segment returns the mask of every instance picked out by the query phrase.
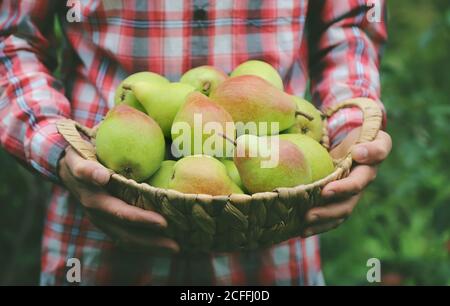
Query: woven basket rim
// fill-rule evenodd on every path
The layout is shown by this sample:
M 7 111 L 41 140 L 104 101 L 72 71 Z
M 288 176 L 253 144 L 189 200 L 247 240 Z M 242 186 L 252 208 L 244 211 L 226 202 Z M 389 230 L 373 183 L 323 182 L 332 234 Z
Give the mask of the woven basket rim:
M 250 201 L 256 199 L 272 199 L 302 192 L 322 187 L 331 182 L 343 177 L 350 169 L 352 165 L 352 156 L 348 152 L 345 157 L 338 161 L 335 161 L 335 170 L 328 176 L 312 183 L 293 187 L 281 187 L 269 192 L 263 192 L 250 194 L 209 195 L 207 194 L 189 194 L 170 189 L 165 189 L 152 186 L 146 183 L 140 183 L 116 173 L 111 170 L 111 179 L 122 184 L 126 184 L 130 187 L 135 188 L 143 192 L 148 192 L 171 198 L 192 198 L 196 199 L 200 197 L 209 200 L 229 200 L 231 197 L 235 203 L 240 203 Z M 327 118 L 343 108 L 354 107 L 358 107 L 362 111 L 363 117 L 363 122 L 361 132 L 359 138 L 356 143 L 368 142 L 374 140 L 381 127 L 382 119 L 382 112 L 380 107 L 372 100 L 364 98 L 358 98 L 343 102 L 325 111 L 325 128 L 326 130 Z M 56 122 L 58 130 L 68 142 L 83 158 L 98 162 L 93 145 L 83 140 L 81 134 L 87 136 L 90 141 L 94 140 L 96 129 L 86 127 L 70 119 L 62 119 Z M 325 132 L 324 142 L 326 147 L 328 144 L 328 137 Z

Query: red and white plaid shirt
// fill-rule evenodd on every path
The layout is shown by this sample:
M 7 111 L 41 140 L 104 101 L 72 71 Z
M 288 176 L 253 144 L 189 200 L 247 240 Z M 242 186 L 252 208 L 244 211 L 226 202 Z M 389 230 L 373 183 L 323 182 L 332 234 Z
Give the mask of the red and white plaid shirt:
M 278 69 L 289 92 L 303 97 L 309 79 L 315 104 L 325 108 L 344 100 L 356 97 L 369 97 L 379 102 L 379 51 L 386 39 L 385 16 L 381 16 L 381 22 L 369 22 L 367 15 L 369 8 L 366 0 L 213 0 L 154 0 L 150 1 L 88 0 L 72 1 L 81 4 L 81 21 L 68 23 L 66 1 L 30 1 L 2 0 L 0 4 L 0 142 L 6 150 L 45 177 L 57 181 L 56 169 L 59 158 L 67 145 L 55 129 L 55 121 L 62 118 L 71 118 L 89 127 L 96 125 L 113 105 L 114 90 L 121 80 L 133 72 L 149 70 L 161 74 L 174 81 L 185 71 L 194 66 L 207 64 L 217 66 L 228 72 L 247 59 L 263 59 Z M 80 206 L 63 187 L 55 185 L 48 210 L 43 241 L 41 284 L 66 284 L 66 263 L 69 258 L 79 258 L 82 265 L 82 284 L 263 284 L 298 285 L 323 283 L 317 237 L 291 240 L 271 248 L 247 253 L 213 254 L 193 258 L 180 255 L 176 257 L 152 257 L 129 254 L 115 248 L 109 239 L 84 216 Z M 360 111 L 346 108 L 330 119 L 329 132 L 335 143 L 361 122 Z M 57 80 L 51 73 L 55 66 L 53 24 L 54 17 L 58 17 L 66 42 L 63 63 L 63 76 Z M 375 4 L 385 6 L 382 0 Z

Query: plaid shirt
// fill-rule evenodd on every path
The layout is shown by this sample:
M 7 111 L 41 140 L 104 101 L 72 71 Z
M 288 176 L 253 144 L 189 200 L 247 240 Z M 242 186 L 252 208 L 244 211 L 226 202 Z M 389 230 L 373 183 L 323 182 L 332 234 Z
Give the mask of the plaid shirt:
M 315 104 L 323 108 L 353 97 L 369 97 L 379 102 L 379 51 L 387 36 L 383 15 L 381 22 L 370 23 L 366 17 L 369 8 L 364 0 L 220 0 L 154 0 L 150 1 L 88 0 L 72 1 L 80 4 L 81 21 L 68 23 L 66 1 L 25 1 L 2 0 L 0 4 L 0 142 L 7 151 L 44 176 L 57 182 L 56 168 L 58 160 L 67 144 L 57 132 L 54 123 L 61 118 L 71 118 L 89 127 L 98 123 L 113 104 L 114 90 L 121 80 L 133 72 L 147 70 L 157 72 L 175 82 L 185 70 L 198 65 L 211 64 L 229 72 L 240 63 L 249 59 L 262 59 L 276 67 L 282 76 L 288 92 L 301 96 L 305 94 L 308 79 Z M 318 238 L 294 239 L 268 249 L 244 253 L 212 254 L 193 258 L 180 255 L 176 257 L 145 257 L 116 249 L 108 238 L 93 226 L 83 214 L 80 205 L 61 187 L 55 184 L 48 210 L 43 241 L 41 284 L 66 284 L 67 259 L 77 257 L 82 263 L 82 284 L 233 284 L 299 285 L 323 283 L 320 264 Z M 330 135 L 336 144 L 350 130 L 361 123 L 361 113 L 355 109 L 345 109 L 334 115 L 329 124 Z M 53 17 L 58 17 L 65 39 L 65 51 L 62 59 L 63 75 L 58 80 L 51 74 L 55 66 L 53 24 Z

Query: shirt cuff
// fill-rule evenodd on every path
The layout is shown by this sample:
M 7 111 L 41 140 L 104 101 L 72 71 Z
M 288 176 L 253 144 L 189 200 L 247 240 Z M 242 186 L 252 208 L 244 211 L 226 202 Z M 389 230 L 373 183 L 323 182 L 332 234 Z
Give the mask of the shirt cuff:
M 38 127 L 34 129 L 34 131 L 30 138 L 28 146 L 27 157 L 29 165 L 47 178 L 55 182 L 59 182 L 58 169 L 58 164 L 68 144 L 61 134 L 57 131 L 56 122 L 58 119 L 49 119 L 39 122 Z

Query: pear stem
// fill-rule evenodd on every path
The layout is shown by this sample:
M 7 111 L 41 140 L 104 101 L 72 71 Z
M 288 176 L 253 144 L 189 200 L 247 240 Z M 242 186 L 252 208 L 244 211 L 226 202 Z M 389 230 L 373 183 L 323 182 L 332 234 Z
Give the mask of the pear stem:
M 130 91 L 132 90 L 131 85 L 127 84 L 123 84 L 122 87 L 123 91 L 124 90 L 121 95 L 120 98 L 122 103 L 124 101 L 126 96 L 125 91 Z
M 210 90 L 211 86 L 211 82 L 208 81 L 204 83 L 202 89 L 204 92 L 208 92 Z
M 120 101 L 123 102 L 124 102 L 125 98 L 126 97 L 125 92 L 122 92 L 121 96 L 120 94 Z
M 323 120 L 327 118 L 327 117 L 323 112 L 319 111 L 320 113 L 321 119 Z
M 122 88 L 125 90 L 132 90 L 132 88 L 129 84 L 125 84 L 121 86 L 123 87 Z
M 304 117 L 310 121 L 313 121 L 314 119 L 313 117 L 308 114 L 305 113 L 301 111 L 296 111 L 295 114 L 295 116 L 298 116 L 299 115 Z
M 221 133 L 218 133 L 218 135 L 222 137 L 227 141 L 228 141 L 234 145 L 235 147 L 237 146 L 237 142 L 236 141 L 231 139 L 225 135 Z

